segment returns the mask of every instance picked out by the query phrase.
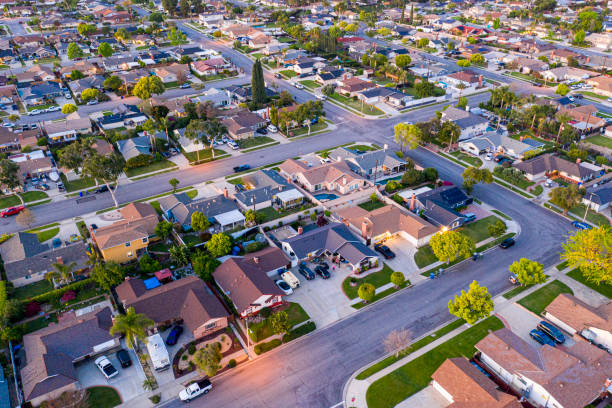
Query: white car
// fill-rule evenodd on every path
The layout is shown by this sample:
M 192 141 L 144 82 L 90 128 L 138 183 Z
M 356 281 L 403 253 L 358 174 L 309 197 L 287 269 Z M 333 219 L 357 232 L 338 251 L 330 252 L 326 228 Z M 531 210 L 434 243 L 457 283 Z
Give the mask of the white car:
M 281 279 L 275 281 L 276 285 L 280 288 L 279 289 L 285 293 L 285 295 L 290 295 L 293 293 L 293 289 L 290 287 L 288 283 Z
M 327 96 L 322 94 L 318 94 L 317 93 L 316 98 L 323 101 L 327 100 Z
M 297 82 L 294 83 L 295 88 L 300 89 L 304 89 L 304 87 L 301 83 Z
M 271 124 L 272 125 L 268 125 L 267 129 L 269 133 L 274 133 L 278 132 L 278 131 L 277 127 Z
M 117 370 L 106 356 L 101 356 L 96 359 L 95 362 L 96 365 L 102 373 L 108 380 L 118 375 L 118 371 Z
M 10 122 L 5 122 L 7 123 L 3 123 L 2 126 L 6 128 L 10 128 L 15 126 L 15 124 Z
M 330 163 L 332 161 L 328 158 L 321 158 L 320 161 L 321 165 L 322 164 Z
M 227 144 L 234 150 L 238 150 L 240 147 L 236 142 L 232 141 L 231 141 Z
M 89 100 L 91 101 L 87 102 L 87 105 L 94 105 L 98 104 L 98 101 L 96 99 L 92 99 L 94 100 Z
M 572 102 L 576 101 L 575 100 L 575 98 L 574 97 L 570 95 L 569 97 L 568 95 L 568 99 Z
M 34 109 L 28 112 L 29 117 L 30 116 L 37 115 L 42 113 L 42 111 L 38 109 Z
M 49 112 L 53 112 L 60 111 L 60 107 L 58 106 L 52 106 L 54 107 L 50 107 L 45 111 Z
M 485 157 L 485 160 L 489 161 L 493 159 L 493 157 L 492 153 L 487 153 Z
M 69 93 L 67 93 L 63 96 L 67 99 L 72 99 L 72 95 Z

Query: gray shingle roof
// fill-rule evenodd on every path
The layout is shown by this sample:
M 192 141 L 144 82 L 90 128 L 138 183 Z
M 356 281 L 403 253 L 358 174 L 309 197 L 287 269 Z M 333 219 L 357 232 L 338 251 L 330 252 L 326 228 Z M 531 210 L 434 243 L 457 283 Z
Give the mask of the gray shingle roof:
M 164 197 L 159 199 L 160 207 L 164 213 L 168 213 L 168 211 L 172 214 L 176 221 L 182 224 L 190 224 L 192 214 L 197 211 L 203 213 L 208 219 L 213 220 L 216 216 L 233 211 L 238 209 L 237 205 L 231 200 L 220 195 L 214 197 L 192 200 L 184 193 L 180 193 Z

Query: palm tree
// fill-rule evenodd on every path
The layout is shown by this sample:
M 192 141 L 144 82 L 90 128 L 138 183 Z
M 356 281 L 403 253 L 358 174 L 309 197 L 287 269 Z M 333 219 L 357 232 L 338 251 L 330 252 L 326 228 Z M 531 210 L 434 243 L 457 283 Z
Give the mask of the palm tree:
M 456 87 L 460 90 L 459 97 L 460 99 L 462 95 L 462 91 L 466 88 L 466 85 L 464 83 L 460 82 Z
M 227 129 L 225 125 L 224 125 L 216 119 L 212 119 L 204 122 L 204 127 L 205 131 L 208 136 L 210 144 L 212 158 L 214 161 L 215 155 L 213 143 L 216 138 L 223 135 L 227 133 Z
M 55 263 L 52 265 L 59 277 L 62 283 L 68 283 L 69 281 L 74 279 L 74 270 L 77 266 L 76 262 L 72 262 L 67 264 L 61 263 Z
M 119 315 L 115 317 L 113 325 L 110 330 L 110 335 L 122 334 L 125 336 L 127 345 L 131 348 L 136 351 L 139 349 L 138 344 L 138 340 L 146 342 L 146 329 L 154 324 L 153 320 L 149 319 L 146 315 L 136 313 L 133 307 L 129 307 L 125 315 Z

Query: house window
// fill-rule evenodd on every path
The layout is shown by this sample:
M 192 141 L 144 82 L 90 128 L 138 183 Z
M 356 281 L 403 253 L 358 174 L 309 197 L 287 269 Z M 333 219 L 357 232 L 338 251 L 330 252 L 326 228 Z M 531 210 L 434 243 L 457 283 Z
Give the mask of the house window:
M 148 242 L 148 238 L 146 237 L 142 239 L 143 244 L 144 243 L 147 243 Z
M 127 254 L 127 257 L 132 257 L 133 256 L 133 252 L 131 251 L 130 250 Z
M 131 245 L 131 243 L 130 242 L 126 242 L 125 245 L 126 247 L 130 247 Z
M 216 322 L 211 322 L 213 323 L 210 323 L 206 325 L 205 326 L 205 330 L 210 330 L 216 327 Z

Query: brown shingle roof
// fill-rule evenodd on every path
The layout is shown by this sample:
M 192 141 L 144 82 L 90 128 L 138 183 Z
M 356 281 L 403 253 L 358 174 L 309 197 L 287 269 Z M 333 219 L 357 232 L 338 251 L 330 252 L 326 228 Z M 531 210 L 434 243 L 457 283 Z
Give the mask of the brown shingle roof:
M 584 178 L 594 173 L 598 172 L 588 168 L 577 163 L 571 162 L 556 156 L 551 153 L 541 155 L 529 160 L 520 162 L 515 165 L 516 168 L 529 174 L 535 175 L 544 172 L 549 172 L 555 170 L 565 172 L 569 175 L 581 178 Z
M 100 249 L 105 249 L 140 239 L 147 238 L 152 235 L 158 222 L 158 218 L 154 208 L 150 204 L 144 203 L 132 203 L 119 210 L 123 217 L 123 219 L 110 225 L 93 230 L 94 237 L 97 244 Z
M 349 167 L 346 162 L 342 161 L 340 162 L 334 162 L 311 168 L 301 172 L 304 178 L 312 185 L 323 183 L 342 182 L 342 184 L 346 184 L 351 182 L 354 180 L 362 180 L 363 178 L 352 171 Z M 346 183 L 344 181 L 346 178 Z
M 612 302 L 603 305 L 598 308 L 594 308 L 570 294 L 562 294 L 556 297 L 544 310 L 557 318 L 578 332 L 590 326 L 609 331 L 612 331 Z

